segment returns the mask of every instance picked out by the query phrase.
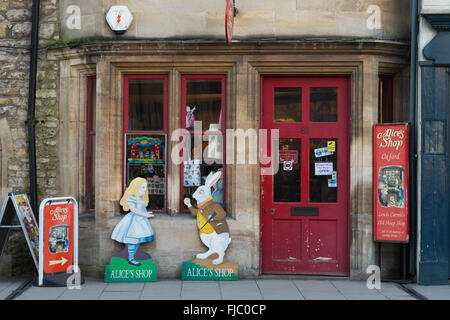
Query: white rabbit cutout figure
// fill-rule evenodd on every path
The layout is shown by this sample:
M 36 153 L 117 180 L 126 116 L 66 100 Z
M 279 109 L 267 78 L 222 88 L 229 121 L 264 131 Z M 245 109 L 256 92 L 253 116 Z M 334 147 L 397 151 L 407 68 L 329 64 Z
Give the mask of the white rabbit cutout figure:
M 227 249 L 231 241 L 228 225 L 225 219 L 226 213 L 222 207 L 222 206 L 212 200 L 211 187 L 220 179 L 222 172 L 211 172 L 207 177 L 204 185 L 197 188 L 192 197 L 197 201 L 197 209 L 192 206 L 189 198 L 185 198 L 184 202 L 189 209 L 191 213 L 197 220 L 197 226 L 199 230 L 201 241 L 210 249 L 206 252 L 196 256 L 197 259 L 205 259 L 215 253 L 218 254 L 218 258 L 213 260 L 213 264 L 217 265 L 222 264 L 226 249 Z

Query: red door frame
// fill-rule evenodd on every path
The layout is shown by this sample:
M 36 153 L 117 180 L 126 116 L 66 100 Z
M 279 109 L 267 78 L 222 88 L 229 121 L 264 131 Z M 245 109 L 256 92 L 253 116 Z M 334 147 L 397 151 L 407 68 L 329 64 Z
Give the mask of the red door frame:
M 156 75 L 128 74 L 123 76 L 123 131 L 122 140 L 123 144 L 122 149 L 122 157 L 123 161 L 122 168 L 122 191 L 126 190 L 125 189 L 126 165 L 126 145 L 125 140 L 126 134 L 143 134 L 147 135 L 156 134 L 165 134 L 165 143 L 166 143 L 164 152 L 165 160 L 165 209 L 163 210 L 153 210 L 154 213 L 166 213 L 168 209 L 167 206 L 167 173 L 168 151 L 167 153 L 168 145 L 168 74 Z M 163 120 L 164 118 L 163 131 L 129 131 L 128 127 L 129 93 L 129 80 L 139 79 L 160 79 L 164 80 L 164 88 L 163 92 L 164 96 L 164 113 Z
M 222 88 L 222 98 L 221 102 L 222 108 L 221 127 L 223 146 L 223 163 L 222 168 L 223 172 L 222 176 L 223 186 L 223 202 L 226 203 L 226 104 L 226 75 L 211 75 L 213 74 L 201 75 L 196 74 L 194 75 L 181 75 L 181 97 L 180 101 L 181 115 L 181 128 L 186 130 L 186 95 L 187 91 L 186 84 L 187 80 L 221 80 Z M 184 173 L 184 166 L 183 161 L 180 165 L 180 213 L 189 213 L 188 209 L 184 209 L 184 204 L 183 200 L 184 192 L 183 193 L 184 185 L 183 183 L 184 179 L 183 175 Z M 190 132 L 191 137 L 195 132 Z M 183 157 L 183 152 L 182 150 L 180 156 Z M 202 131 L 202 136 L 206 134 Z
M 277 270 L 272 267 L 268 269 L 264 262 L 265 258 L 264 251 L 265 240 L 263 233 L 265 220 L 264 211 L 268 196 L 264 191 L 272 182 L 272 176 L 261 177 L 260 182 L 261 187 L 260 206 L 260 273 L 275 273 L 288 274 L 292 273 L 334 275 L 348 275 L 350 270 L 350 196 L 350 108 L 349 104 L 350 98 L 350 80 L 346 77 L 317 77 L 311 76 L 291 77 L 261 76 L 261 97 L 260 108 L 261 120 L 260 129 L 280 129 L 280 137 L 298 138 L 302 139 L 301 158 L 302 165 L 301 176 L 301 203 L 292 203 L 282 204 L 289 206 L 293 205 L 297 206 L 326 208 L 329 204 L 309 203 L 309 140 L 317 138 L 338 138 L 338 173 L 339 188 L 338 192 L 338 204 L 342 207 L 345 226 L 345 232 L 340 241 L 346 243 L 345 258 L 340 261 L 341 266 L 338 271 L 328 268 L 321 270 L 311 270 L 298 272 L 290 267 Z M 265 101 L 271 101 L 273 107 L 273 90 L 265 90 L 265 85 L 271 81 L 277 82 L 276 87 L 303 87 L 308 89 L 302 91 L 302 122 L 293 124 L 280 124 L 271 122 L 271 126 L 266 126 L 266 117 L 273 119 L 273 108 L 269 109 L 270 116 L 265 109 Z M 309 87 L 339 87 L 338 100 L 338 123 L 334 124 L 330 123 L 325 124 L 328 130 L 324 131 L 323 123 L 309 123 Z M 309 135 L 301 134 L 298 128 L 306 125 L 309 129 Z M 304 255 L 305 244 L 302 242 L 302 255 Z M 338 128 L 344 123 L 345 131 Z M 336 130 L 341 130 L 340 134 L 336 135 Z M 346 156 L 340 156 L 345 152 Z M 347 159 L 342 162 L 342 158 Z M 272 202 L 272 206 L 277 204 Z

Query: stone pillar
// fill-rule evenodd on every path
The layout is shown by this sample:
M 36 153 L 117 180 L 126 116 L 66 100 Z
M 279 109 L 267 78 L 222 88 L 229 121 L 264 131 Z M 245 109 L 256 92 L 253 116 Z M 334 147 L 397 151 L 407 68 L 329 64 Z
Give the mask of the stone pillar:
M 364 59 L 360 81 L 361 81 L 361 94 L 352 109 L 351 151 L 351 238 L 350 261 L 351 265 L 350 276 L 353 279 L 366 279 L 366 270 L 369 265 L 377 264 L 376 244 L 373 240 L 373 226 L 372 222 L 373 210 L 373 154 L 372 135 L 373 125 L 377 123 L 378 113 L 378 60 L 374 57 L 369 57 Z

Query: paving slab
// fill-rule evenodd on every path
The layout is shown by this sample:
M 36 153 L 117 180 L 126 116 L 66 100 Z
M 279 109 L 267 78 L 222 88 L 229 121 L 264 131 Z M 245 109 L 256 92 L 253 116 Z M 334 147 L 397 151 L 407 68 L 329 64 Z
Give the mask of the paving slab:
M 63 292 L 57 299 L 60 300 L 98 300 L 104 291 L 103 290 L 103 289 L 98 288 L 97 290 L 89 289 L 91 290 L 80 289 L 82 290 L 74 289 L 68 289 Z
M 256 282 L 259 288 L 261 293 L 264 300 L 303 300 L 305 299 L 293 282 L 292 280 L 287 280 L 265 279 L 257 279 Z
M 414 284 L 408 284 L 407 287 L 412 289 L 414 290 L 423 296 L 430 300 L 450 300 L 450 285 L 434 286 L 429 286 Z
M 23 278 L 11 278 L 1 277 L 0 280 L 0 300 L 3 300 L 7 298 L 11 293 L 22 285 L 27 279 Z
M 109 292 L 104 291 L 101 295 L 99 299 L 100 300 L 139 300 L 141 293 L 140 291 L 107 291 Z
M 67 288 L 65 287 L 36 287 L 32 286 L 29 288 L 19 296 L 14 299 L 16 300 L 55 300 L 62 295 Z
M 178 280 L 162 280 L 157 282 L 151 282 L 145 283 L 140 300 L 179 300 L 181 297 L 182 281 Z
M 238 280 L 240 281 L 220 282 L 220 288 L 222 295 L 223 300 L 262 300 L 263 298 L 257 284 L 255 280 Z
M 136 283 L 122 282 L 124 283 L 108 283 L 105 289 L 103 290 L 106 292 L 131 292 L 142 291 L 145 283 L 142 282 Z
M 377 289 L 377 291 L 390 300 L 418 300 L 412 296 L 402 288 L 399 284 L 393 283 L 388 283 L 382 282 L 381 285 L 381 289 Z
M 351 300 L 389 300 L 385 296 L 375 289 L 368 289 L 365 281 L 353 281 L 337 280 L 333 280 L 329 282 L 331 282 L 342 295 L 344 295 L 346 299 Z
M 222 298 L 220 289 L 217 281 L 182 281 L 181 298 L 183 300 L 221 300 Z
M 292 280 L 306 300 L 344 300 L 346 299 L 344 295 L 338 291 L 334 285 L 330 281 L 326 280 Z

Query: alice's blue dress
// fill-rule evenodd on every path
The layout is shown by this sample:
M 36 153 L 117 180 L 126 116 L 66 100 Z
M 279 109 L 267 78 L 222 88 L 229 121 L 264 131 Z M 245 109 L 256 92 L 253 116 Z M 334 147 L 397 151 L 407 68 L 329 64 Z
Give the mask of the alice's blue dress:
M 145 217 L 130 211 L 130 212 L 126 214 L 113 230 L 111 238 L 121 243 L 128 244 L 139 244 L 145 242 L 151 242 L 154 238 L 154 232 L 147 218 Z M 147 212 L 142 196 L 140 196 L 140 204 L 138 204 L 135 195 L 131 195 L 128 201 L 128 204 L 135 207 L 143 212 Z

